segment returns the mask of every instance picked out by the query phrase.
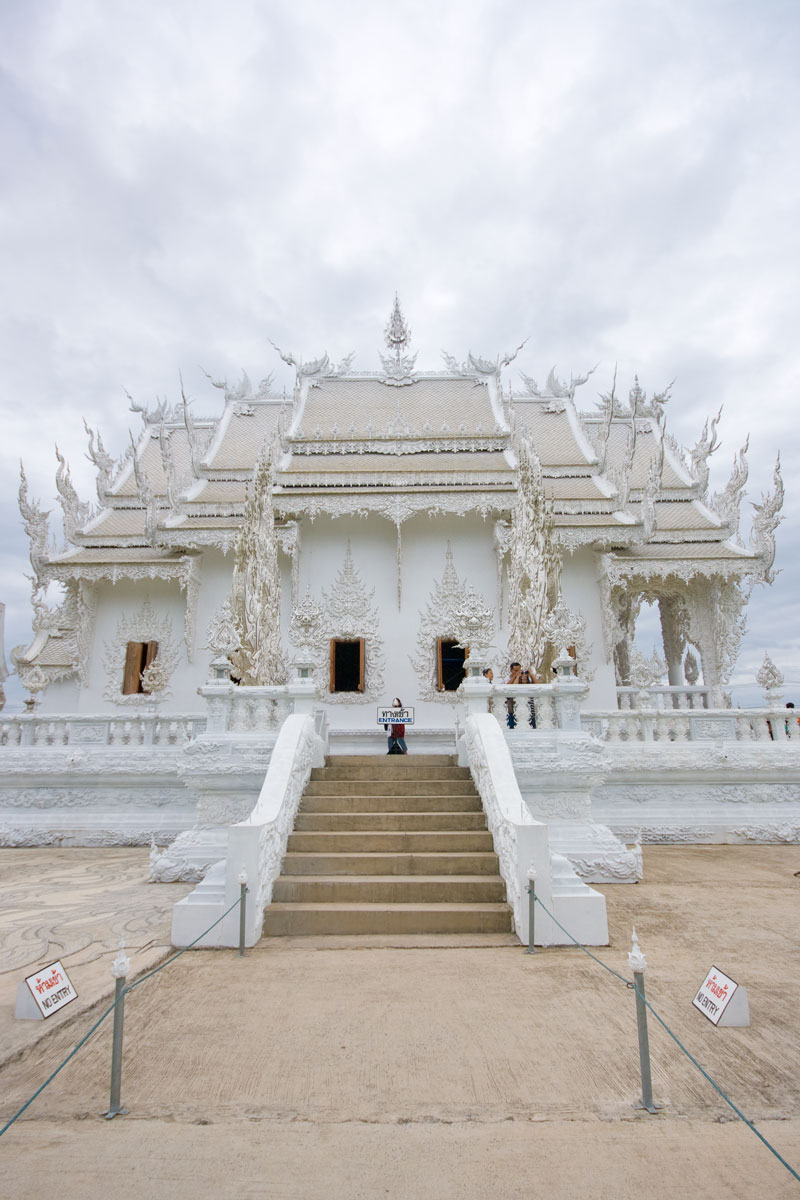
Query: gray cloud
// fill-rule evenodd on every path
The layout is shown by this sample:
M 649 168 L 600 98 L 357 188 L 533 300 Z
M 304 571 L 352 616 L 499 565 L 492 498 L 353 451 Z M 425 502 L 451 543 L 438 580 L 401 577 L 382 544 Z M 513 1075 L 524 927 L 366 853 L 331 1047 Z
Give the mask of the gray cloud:
M 796 591 L 797 465 L 794 405 L 800 373 L 797 202 L 798 23 L 796 5 L 775 0 L 758 6 L 700 0 L 522 5 L 508 2 L 349 4 L 232 1 L 223 9 L 207 0 L 174 0 L 159 11 L 95 0 L 9 5 L 0 17 L 0 134 L 7 168 L 0 190 L 3 445 L 2 560 L 10 645 L 27 637 L 24 540 L 13 508 L 19 457 L 24 457 L 33 492 L 51 503 L 56 439 L 84 495 L 94 492 L 81 423 L 84 414 L 119 454 L 132 422 L 121 386 L 141 399 L 177 394 L 180 369 L 201 413 L 215 411 L 219 401 L 198 368 L 233 377 L 243 365 L 254 379 L 271 370 L 289 383 L 266 338 L 305 354 L 356 350 L 359 363 L 373 366 L 394 289 L 400 290 L 423 363 L 436 365 L 440 348 L 494 354 L 531 335 L 519 365 L 541 379 L 555 361 L 565 373 L 600 362 L 586 395 L 607 388 L 616 362 L 625 387 L 636 371 L 648 391 L 677 377 L 669 424 L 681 441 L 693 443 L 706 416 L 724 402 L 723 445 L 715 460 L 711 486 L 724 484 L 733 453 L 751 431 L 751 499 L 769 485 L 776 450 L 783 449 L 788 498 L 776 586 L 754 596 L 741 669 L 750 673 L 766 648 L 800 682 L 800 654 L 789 599 Z

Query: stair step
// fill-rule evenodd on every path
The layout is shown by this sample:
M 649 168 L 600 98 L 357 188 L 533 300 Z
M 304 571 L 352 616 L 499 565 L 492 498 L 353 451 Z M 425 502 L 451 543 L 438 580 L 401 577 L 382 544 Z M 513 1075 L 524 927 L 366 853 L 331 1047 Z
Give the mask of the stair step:
M 476 793 L 460 795 L 421 794 L 408 796 L 357 794 L 342 795 L 325 793 L 313 794 L 305 793 L 300 810 L 305 813 L 318 812 L 430 812 L 483 812 L 480 800 Z
M 316 768 L 321 770 L 330 768 L 337 769 L 344 767 L 367 767 L 372 766 L 379 770 L 381 764 L 390 767 L 396 765 L 404 765 L 413 766 L 419 769 L 423 767 L 440 767 L 457 766 L 457 759 L 455 755 L 449 754 L 410 754 L 406 756 L 388 756 L 385 751 L 386 744 L 384 740 L 382 750 L 376 754 L 346 755 L 333 755 L 328 758 L 325 768 Z M 378 738 L 382 736 L 378 731 Z
M 453 756 L 337 756 L 325 768 L 313 768 L 265 918 L 263 930 L 266 936 L 365 936 L 510 936 L 514 924 L 481 803 L 468 769 L 458 767 Z
M 296 936 L 310 934 L 331 934 L 505 932 L 511 931 L 511 915 L 508 906 L 502 903 L 448 904 L 286 904 L 278 902 L 270 905 L 265 914 L 264 934 L 268 936 Z
M 451 812 L 410 812 L 398 811 L 376 812 L 311 812 L 301 811 L 296 819 L 294 828 L 296 832 L 316 831 L 321 832 L 381 832 L 397 831 L 410 832 L 433 831 L 478 831 L 486 829 L 486 819 L 483 811 Z
M 344 781 L 368 779 L 399 780 L 411 777 L 435 780 L 471 780 L 470 769 L 451 765 L 420 767 L 418 759 L 413 758 L 397 761 L 396 757 L 387 755 L 382 759 L 368 759 L 356 765 L 331 765 L 321 768 L 312 768 L 310 778 L 312 782 L 321 780 Z
M 400 875 L 498 875 L 498 860 L 495 852 L 465 853 L 369 853 L 303 853 L 288 851 L 284 858 L 283 871 L 288 875 Z
M 505 885 L 500 877 L 475 875 L 430 875 L 400 876 L 387 875 L 351 876 L 322 875 L 314 876 L 292 876 L 285 873 L 275 882 L 273 893 L 273 903 L 371 903 L 375 904 L 428 903 L 502 903 L 505 899 Z
M 347 853 L 352 851 L 409 853 L 420 852 L 448 852 L 491 851 L 494 844 L 489 830 L 460 832 L 443 831 L 425 832 L 300 832 L 289 834 L 288 849 L 297 852 L 326 853 Z
M 407 797 L 433 794 L 438 795 L 468 796 L 475 795 L 474 783 L 469 779 L 456 779 L 432 780 L 415 775 L 407 779 L 397 780 L 373 777 L 350 780 L 331 781 L 326 778 L 309 781 L 306 788 L 305 796 L 335 795 L 393 796 L 399 794 Z

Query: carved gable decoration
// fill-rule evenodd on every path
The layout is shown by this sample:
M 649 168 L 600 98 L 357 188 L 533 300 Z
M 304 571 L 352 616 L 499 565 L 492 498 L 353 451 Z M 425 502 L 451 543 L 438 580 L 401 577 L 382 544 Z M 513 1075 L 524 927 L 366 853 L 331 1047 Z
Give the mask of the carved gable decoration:
M 454 567 L 452 548 L 448 541 L 444 572 L 440 581 L 435 582 L 425 610 L 421 611 L 416 654 L 409 657 L 420 684 L 419 698 L 452 703 L 457 699 L 456 692 L 438 691 L 435 646 L 438 638 L 451 639 L 463 644 L 468 630 L 474 647 L 484 651 L 491 643 L 495 634 L 495 613 L 472 587 L 461 581 Z
M 359 572 L 353 562 L 351 547 L 348 541 L 344 562 L 330 590 L 322 592 L 322 605 L 316 605 L 308 591 L 293 613 L 290 628 L 290 638 L 295 645 L 309 653 L 314 664 L 314 675 L 318 690 L 327 703 L 358 703 L 377 702 L 383 690 L 385 660 L 379 632 L 379 616 L 374 600 L 374 588 L 367 590 Z M 355 640 L 364 638 L 364 691 L 359 693 L 349 692 L 330 693 L 329 688 L 329 649 L 331 639 Z
M 178 665 L 179 654 L 173 638 L 172 622 L 168 616 L 158 616 L 147 598 L 140 608 L 133 613 L 123 613 L 118 623 L 114 636 L 104 647 L 104 664 L 107 680 L 104 690 L 104 698 L 116 704 L 138 707 L 146 706 L 154 701 L 168 698 L 171 693 L 170 680 Z M 159 664 L 157 675 L 158 690 L 153 692 L 123 695 L 122 689 L 126 658 L 126 649 L 129 642 L 158 642 L 157 660 Z

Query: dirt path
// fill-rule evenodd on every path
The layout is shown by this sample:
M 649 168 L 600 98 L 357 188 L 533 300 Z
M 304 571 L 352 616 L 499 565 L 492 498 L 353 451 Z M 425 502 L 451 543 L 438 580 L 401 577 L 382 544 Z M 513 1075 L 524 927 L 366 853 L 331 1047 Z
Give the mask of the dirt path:
M 520 947 L 339 948 L 325 941 L 263 943 L 241 960 L 232 952 L 191 952 L 131 993 L 127 1000 L 123 1097 L 131 1116 L 104 1123 L 96 1117 L 108 1104 L 110 1021 L 0 1141 L 0 1157 L 9 1195 L 31 1198 L 57 1186 L 61 1196 L 260 1196 L 313 1197 L 696 1196 L 699 1191 L 733 1197 L 800 1196 L 800 1187 L 741 1123 L 660 1028 L 651 1021 L 654 1093 L 666 1109 L 655 1118 L 637 1112 L 638 1060 L 633 994 L 575 948 L 528 954 Z M 800 1160 L 800 1040 L 797 1033 L 800 847 L 650 848 L 645 855 L 646 883 L 606 888 L 613 944 L 598 955 L 624 975 L 633 919 L 648 959 L 648 997 L 693 1053 L 797 1169 Z M 691 997 L 712 961 L 748 988 L 752 1023 L 747 1029 L 716 1029 L 690 1006 Z M 76 1042 L 75 1027 L 54 1031 L 3 1070 L 0 1110 L 7 1117 Z

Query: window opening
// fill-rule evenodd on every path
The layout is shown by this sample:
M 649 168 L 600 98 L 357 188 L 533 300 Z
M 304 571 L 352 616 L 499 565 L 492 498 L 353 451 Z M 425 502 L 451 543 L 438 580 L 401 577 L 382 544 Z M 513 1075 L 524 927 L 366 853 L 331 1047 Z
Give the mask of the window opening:
M 330 692 L 364 692 L 364 639 L 346 640 L 332 639 L 330 645 Z
M 122 694 L 126 695 L 147 694 L 147 689 L 142 685 L 141 675 L 151 664 L 157 655 L 158 647 L 158 641 L 127 642 L 126 656 L 122 688 Z
M 439 691 L 456 691 L 465 677 L 466 673 L 464 665 L 468 655 L 468 650 L 458 644 L 455 640 L 441 638 L 437 639 L 437 678 Z

